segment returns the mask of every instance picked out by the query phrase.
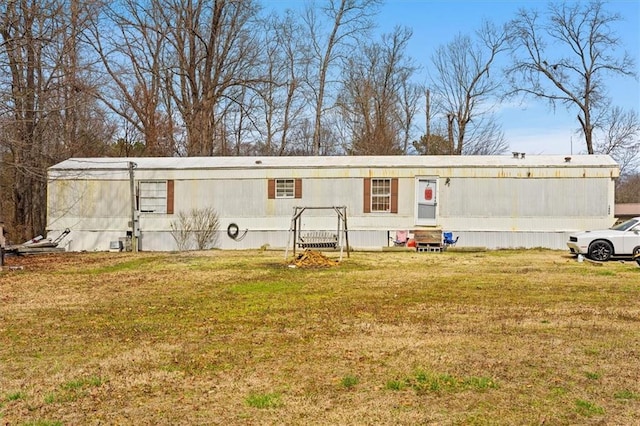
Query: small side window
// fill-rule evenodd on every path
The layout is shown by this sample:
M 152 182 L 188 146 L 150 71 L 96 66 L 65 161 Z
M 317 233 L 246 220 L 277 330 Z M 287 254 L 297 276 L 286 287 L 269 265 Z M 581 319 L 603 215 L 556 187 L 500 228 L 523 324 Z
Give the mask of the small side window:
M 141 213 L 150 213 L 167 214 L 167 202 L 168 188 L 167 181 L 140 181 L 138 185 L 138 201 L 139 203 L 138 208 Z
M 295 198 L 297 199 L 302 198 L 302 179 L 284 178 L 277 179 L 269 179 L 267 191 L 268 199 L 288 199 Z
M 276 179 L 276 191 L 275 198 L 294 198 L 295 194 L 295 179 Z

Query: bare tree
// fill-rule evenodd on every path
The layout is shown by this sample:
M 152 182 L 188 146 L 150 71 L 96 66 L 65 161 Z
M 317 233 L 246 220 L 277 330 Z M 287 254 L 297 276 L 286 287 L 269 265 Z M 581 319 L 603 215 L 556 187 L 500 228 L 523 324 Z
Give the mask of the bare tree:
M 633 174 L 626 174 L 620 177 L 616 182 L 615 199 L 615 203 L 640 203 L 640 173 Z
M 167 77 L 163 70 L 163 57 L 167 30 L 161 24 L 159 11 L 148 3 L 131 0 L 122 0 L 105 5 L 99 19 L 94 19 L 89 42 L 96 53 L 103 69 L 109 77 L 99 95 L 103 103 L 126 122 L 128 126 L 135 128 L 141 139 L 144 150 L 140 154 L 148 156 L 170 156 L 176 154 L 176 125 L 171 110 L 171 105 L 167 90 Z
M 260 8 L 254 0 L 151 0 L 161 18 L 160 26 L 166 29 L 165 67 L 171 71 L 169 89 L 186 131 L 186 154 L 193 156 L 202 155 L 207 156 L 219 153 L 227 133 L 224 127 L 224 110 L 229 107 L 222 100 L 231 100 L 229 91 L 234 87 L 249 86 L 262 79 L 252 73 L 256 68 L 260 46 L 257 41 L 254 21 Z
M 638 118 L 638 114 L 634 111 L 625 111 L 619 107 L 614 107 L 609 112 L 604 122 L 602 132 L 602 137 L 597 139 L 593 146 L 596 153 L 602 153 L 611 155 L 618 163 L 622 174 L 628 174 L 637 172 L 640 160 L 640 122 Z
M 90 80 L 83 57 L 81 41 L 88 17 L 93 13 L 92 2 L 52 0 L 24 0 L 0 3 L 0 118 L 2 177 L 3 193 L 10 194 L 11 214 L 5 216 L 14 238 L 30 238 L 45 231 L 46 217 L 46 167 L 72 155 L 98 155 L 104 152 L 106 138 L 111 137 L 106 118 L 95 103 L 95 86 Z
M 224 156 L 229 155 L 252 155 L 255 147 L 253 142 L 250 137 L 252 129 L 260 130 L 260 126 L 256 122 L 255 116 L 257 108 L 256 104 L 258 96 L 247 86 L 237 86 L 229 88 L 225 97 L 220 100 L 217 113 L 220 117 L 221 126 L 217 126 L 216 137 L 220 146 L 217 153 Z
M 253 110 L 255 117 L 256 130 L 260 133 L 260 139 L 256 144 L 257 152 L 264 155 L 285 155 L 289 149 L 288 140 L 293 128 L 300 125 L 300 121 L 306 106 L 301 86 L 306 58 L 302 46 L 302 40 L 301 27 L 294 14 L 288 10 L 283 17 L 272 14 L 266 17 L 263 23 L 264 27 L 261 43 L 263 55 L 262 63 L 264 80 L 256 85 L 257 97 L 256 104 Z
M 501 127 L 497 122 L 493 115 L 484 114 L 477 117 L 472 126 L 467 127 L 467 140 L 464 147 L 463 154 L 468 155 L 496 155 L 504 153 L 508 149 L 508 145 Z
M 412 124 L 417 108 L 418 88 L 409 81 L 417 68 L 405 53 L 407 44 L 413 34 L 409 29 L 397 27 L 393 33 L 383 35 L 381 41 L 368 44 L 363 47 L 361 56 L 355 55 L 347 62 L 343 75 L 345 76 L 338 102 L 344 120 L 351 133 L 351 145 L 348 152 L 355 154 L 372 155 L 389 155 L 406 153 L 408 146 Z
M 499 73 L 489 73 L 499 54 L 507 49 L 507 34 L 505 29 L 497 27 L 488 22 L 484 22 L 480 30 L 476 33 L 477 41 L 466 35 L 458 35 L 449 44 L 438 47 L 431 59 L 434 69 L 431 85 L 431 89 L 437 101 L 438 107 L 446 118 L 450 144 L 449 154 L 458 155 L 468 153 L 466 149 L 467 144 L 475 147 L 470 151 L 479 151 L 479 144 L 486 143 L 497 146 L 499 150 L 505 148 L 493 138 L 503 139 L 495 121 L 490 115 L 492 98 L 498 95 L 501 81 L 495 77 Z M 485 129 L 478 123 L 485 122 Z M 475 136 L 475 140 L 471 140 L 470 135 Z
M 289 155 L 308 156 L 313 155 L 313 136 L 314 132 L 312 119 L 308 117 L 304 117 L 301 121 L 300 125 L 290 129 L 288 140 L 288 149 L 287 154 Z
M 310 74 L 307 78 L 307 83 L 312 95 L 314 107 L 313 155 L 320 155 L 322 146 L 322 118 L 325 113 L 325 98 L 328 92 L 328 86 L 331 82 L 331 68 L 347 57 L 347 50 L 348 44 L 357 41 L 359 37 L 363 37 L 373 26 L 371 19 L 377 12 L 381 0 L 327 0 L 326 5 L 319 8 L 330 23 L 329 31 L 325 34 L 322 30 L 322 23 L 317 13 L 315 4 L 309 2 L 305 11 L 304 20 L 307 28 L 311 64 L 309 68 Z
M 1 6 L 2 20 L 0 31 L 2 36 L 3 58 L 3 68 L 10 76 L 10 82 L 5 82 L 3 94 L 10 102 L 3 103 L 3 116 L 10 116 L 12 121 L 5 120 L 4 136 L 8 138 L 8 152 L 3 158 L 3 167 L 12 169 L 11 178 L 14 189 L 11 191 L 13 204 L 13 213 L 9 219 L 20 236 L 31 235 L 44 228 L 44 211 L 37 208 L 37 203 L 43 199 L 41 194 L 44 190 L 44 170 L 37 165 L 44 150 L 42 134 L 41 113 L 39 101 L 45 82 L 40 81 L 42 53 L 38 32 L 39 24 L 44 18 L 41 4 L 34 2 L 8 2 Z M 23 220 L 18 229 L 19 217 Z
M 620 15 L 606 12 L 603 1 L 594 0 L 588 2 L 550 3 L 546 15 L 542 17 L 538 11 L 522 9 L 511 23 L 513 63 L 507 71 L 511 78 L 512 94 L 524 94 L 547 100 L 553 108 L 558 104 L 564 105 L 568 110 L 577 110 L 577 116 L 588 153 L 592 155 L 595 151 L 593 132 L 601 124 L 598 120 L 599 110 L 607 106 L 606 87 L 606 78 L 611 75 L 633 75 L 633 59 L 625 52 L 620 53 L 620 41 L 612 27 L 621 19 Z
M 424 155 L 447 155 L 451 153 L 452 139 L 452 132 L 450 139 L 443 135 L 448 134 L 446 129 L 433 120 L 434 112 L 434 108 L 431 99 L 431 93 L 430 89 L 425 89 L 425 134 L 418 139 L 412 142 L 413 149 L 419 154 Z
M 400 92 L 401 96 L 398 115 L 398 119 L 401 129 L 401 145 L 403 154 L 408 154 L 411 146 L 413 146 L 411 141 L 414 131 L 416 117 L 419 107 L 419 102 L 423 88 L 411 81 L 409 77 L 401 81 L 402 88 Z

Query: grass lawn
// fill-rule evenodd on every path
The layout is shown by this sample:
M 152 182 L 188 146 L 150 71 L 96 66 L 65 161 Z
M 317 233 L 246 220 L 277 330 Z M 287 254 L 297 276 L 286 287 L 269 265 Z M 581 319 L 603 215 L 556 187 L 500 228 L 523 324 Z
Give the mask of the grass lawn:
M 580 263 L 564 252 L 540 250 L 469 253 L 355 252 L 334 267 L 290 268 L 281 251 L 214 251 L 183 253 L 96 253 L 44 255 L 7 258 L 8 266 L 0 274 L 0 424 L 21 425 L 161 424 L 208 425 L 318 424 L 373 425 L 513 425 L 640 424 L 640 269 L 634 262 Z

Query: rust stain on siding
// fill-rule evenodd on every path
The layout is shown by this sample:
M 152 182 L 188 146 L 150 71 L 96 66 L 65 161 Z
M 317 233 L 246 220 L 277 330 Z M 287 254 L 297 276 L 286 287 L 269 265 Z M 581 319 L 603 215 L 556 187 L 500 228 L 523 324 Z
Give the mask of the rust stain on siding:
M 275 204 L 275 200 L 269 199 L 270 200 L 266 200 L 265 212 L 267 216 L 275 216 L 276 208 Z

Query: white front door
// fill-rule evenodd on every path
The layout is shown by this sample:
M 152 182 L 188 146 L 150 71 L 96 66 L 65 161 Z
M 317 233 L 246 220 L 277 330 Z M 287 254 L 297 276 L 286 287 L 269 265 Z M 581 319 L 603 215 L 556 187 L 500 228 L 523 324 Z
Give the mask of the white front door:
M 416 225 L 436 225 L 438 206 L 437 178 L 433 177 L 418 177 L 416 180 Z

